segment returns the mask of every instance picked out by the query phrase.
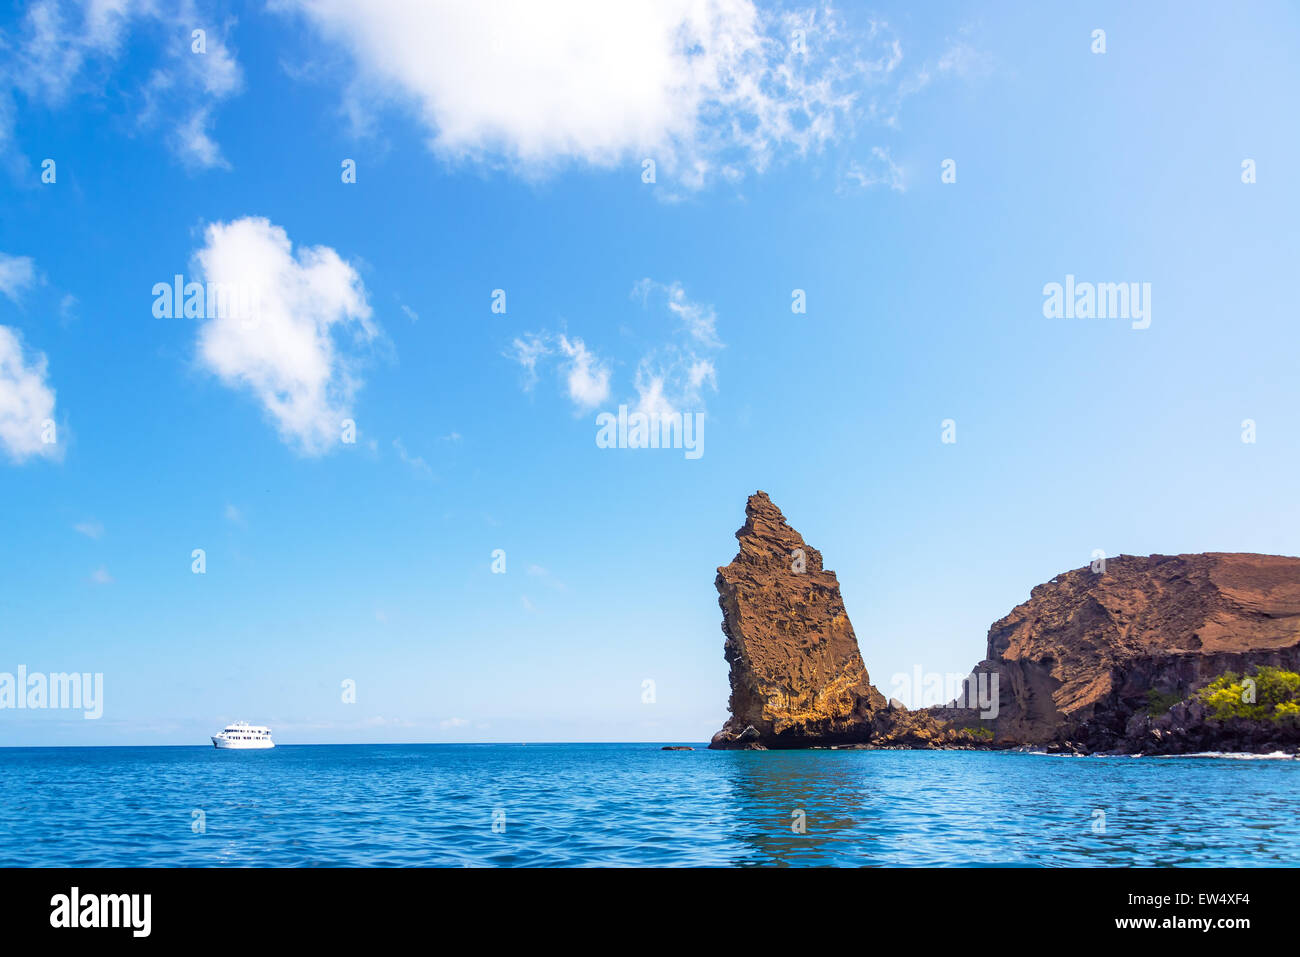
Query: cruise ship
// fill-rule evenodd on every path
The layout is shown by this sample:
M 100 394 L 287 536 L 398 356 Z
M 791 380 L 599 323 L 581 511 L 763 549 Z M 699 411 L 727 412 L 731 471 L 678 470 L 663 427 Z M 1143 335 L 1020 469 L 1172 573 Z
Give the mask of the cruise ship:
M 275 747 L 269 727 L 259 726 L 252 726 L 241 720 L 228 726 L 211 739 L 216 749 L 268 749 Z

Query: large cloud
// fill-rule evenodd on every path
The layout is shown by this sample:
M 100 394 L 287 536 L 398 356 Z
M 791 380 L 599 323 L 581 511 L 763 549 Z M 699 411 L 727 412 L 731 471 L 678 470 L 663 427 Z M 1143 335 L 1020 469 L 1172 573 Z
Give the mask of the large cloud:
M 198 353 L 200 361 L 230 386 L 251 390 L 274 420 L 284 440 L 307 455 L 320 454 L 339 441 L 344 420 L 352 417 L 351 402 L 361 383 L 355 372 L 355 358 L 340 331 L 349 330 L 353 344 L 373 339 L 376 333 L 364 286 L 356 270 L 329 247 L 300 248 L 295 255 L 286 231 L 263 218 L 248 217 L 207 227 L 204 246 L 194 256 L 209 289 L 220 287 L 234 295 L 227 302 L 252 302 L 253 310 L 221 308 L 199 328 Z
M 44 354 L 36 354 L 28 361 L 17 333 L 9 327 L 0 326 L 0 445 L 12 461 L 21 462 L 34 456 L 56 456 L 60 447 L 55 443 L 46 443 L 43 438 L 47 423 L 53 421 L 56 395 L 47 380 L 47 362 Z
M 282 6 L 301 10 L 322 33 L 351 52 L 359 72 L 352 99 L 400 98 L 413 105 L 429 128 L 434 149 L 450 157 L 497 157 L 529 169 L 575 160 L 599 166 L 648 157 L 696 184 L 715 171 L 739 176 L 740 164 L 761 168 L 779 148 L 807 151 L 829 140 L 854 99 L 841 79 L 894 69 L 893 53 L 872 61 L 846 49 L 841 57 L 830 52 L 836 26 L 828 14 L 760 13 L 750 0 L 496 0 L 482 3 L 388 0 L 284 0 Z

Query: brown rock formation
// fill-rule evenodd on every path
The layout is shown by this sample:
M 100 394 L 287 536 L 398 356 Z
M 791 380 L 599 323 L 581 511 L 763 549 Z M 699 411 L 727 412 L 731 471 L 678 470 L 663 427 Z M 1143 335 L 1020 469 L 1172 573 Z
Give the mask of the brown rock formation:
M 725 658 L 730 665 L 730 717 L 711 743 L 712 748 L 785 748 L 867 741 L 873 735 L 872 718 L 887 708 L 884 696 L 871 684 L 833 572 L 823 569 L 821 552 L 808 545 L 761 490 L 748 498 L 745 525 L 736 532 L 740 550 L 731 564 L 720 568 L 715 582 L 724 619 Z
M 1300 725 L 1211 720 L 1192 694 L 1227 671 L 1246 672 L 1262 664 L 1300 671 L 1300 558 L 1232 553 L 1114 557 L 1098 573 L 1087 567 L 1067 572 L 1033 589 L 1030 598 L 989 629 L 986 659 L 974 669 L 981 693 L 943 707 L 911 711 L 886 699 L 870 682 L 833 573 L 823 568 L 821 553 L 803 541 L 764 492 L 749 497 L 737 557 L 716 575 L 731 682 L 730 717 L 713 739 L 712 748 L 753 749 L 815 747 L 916 748 L 977 748 L 1031 745 L 1084 752 L 1106 750 L 1175 753 L 1197 750 L 1270 750 L 1300 748 Z M 981 717 L 993 677 L 996 681 L 997 715 L 991 722 Z M 1166 705 L 1152 711 L 1151 692 Z
M 986 660 L 975 669 L 999 676 L 999 712 L 995 724 L 997 741 L 1007 744 L 1075 741 L 1083 751 L 1126 746 L 1122 739 L 1128 719 L 1146 710 L 1148 690 L 1188 695 L 1224 672 L 1267 663 L 1295 670 L 1300 663 L 1300 559 L 1253 554 L 1213 553 L 1147 557 L 1125 556 L 1107 560 L 1103 573 L 1087 567 L 1067 572 L 1032 590 L 1030 599 L 989 628 Z

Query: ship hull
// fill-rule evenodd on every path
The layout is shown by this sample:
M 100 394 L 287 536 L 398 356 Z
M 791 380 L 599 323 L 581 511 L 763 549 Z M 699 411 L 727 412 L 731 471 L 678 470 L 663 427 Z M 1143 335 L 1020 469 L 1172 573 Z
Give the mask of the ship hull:
M 223 750 L 262 750 L 274 748 L 274 744 L 271 740 L 257 741 L 232 741 L 213 736 L 212 740 L 215 748 Z

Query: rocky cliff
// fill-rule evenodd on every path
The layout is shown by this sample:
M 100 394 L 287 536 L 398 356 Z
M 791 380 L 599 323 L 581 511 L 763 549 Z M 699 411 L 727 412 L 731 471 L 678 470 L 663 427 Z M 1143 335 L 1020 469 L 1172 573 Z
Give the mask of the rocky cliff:
M 997 678 L 997 718 L 982 721 L 974 710 L 953 706 L 913 711 L 889 704 L 871 683 L 833 573 L 823 567 L 821 553 L 803 540 L 764 492 L 750 496 L 735 559 L 719 571 L 715 582 L 723 615 L 724 656 L 730 666 L 730 717 L 711 742 L 713 748 L 855 747 L 1011 747 L 1025 745 L 1079 751 L 1265 750 L 1300 746 L 1300 726 L 1282 724 L 1212 721 L 1197 701 L 1183 701 L 1221 674 L 1266 665 L 1300 671 L 1300 558 L 1228 553 L 1113 558 L 1102 567 L 1069 571 L 1033 589 L 1029 599 L 989 629 L 985 659 L 973 671 L 986 693 Z
M 871 684 L 833 572 L 824 569 L 820 551 L 809 546 L 762 490 L 748 498 L 745 525 L 736 532 L 740 550 L 729 565 L 719 568 L 715 582 L 723 615 L 724 656 L 730 666 L 730 717 L 710 747 L 793 747 L 866 741 L 874 715 L 888 707 L 884 696 Z
M 999 676 L 999 713 L 994 723 L 996 740 L 1004 745 L 1068 743 L 1079 750 L 1150 749 L 1148 716 L 1151 692 L 1170 700 L 1186 697 L 1226 671 L 1241 671 L 1260 664 L 1296 669 L 1300 664 L 1300 559 L 1253 554 L 1211 553 L 1170 556 L 1123 556 L 1105 561 L 1104 569 L 1087 567 L 1067 572 L 1033 589 L 1030 598 L 989 628 L 986 658 L 975 670 Z M 1200 733 L 1197 746 L 1213 746 L 1213 734 Z

